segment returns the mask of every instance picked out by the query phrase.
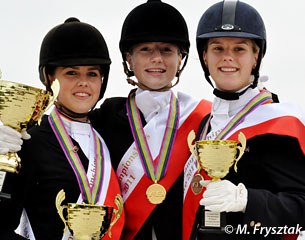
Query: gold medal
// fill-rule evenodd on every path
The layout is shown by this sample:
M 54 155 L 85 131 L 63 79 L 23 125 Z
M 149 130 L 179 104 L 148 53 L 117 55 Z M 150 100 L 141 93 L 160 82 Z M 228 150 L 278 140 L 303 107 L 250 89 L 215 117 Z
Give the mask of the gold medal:
M 200 183 L 201 180 L 204 180 L 203 176 L 199 174 L 196 174 L 193 178 L 191 184 L 191 188 L 194 194 L 196 195 L 200 194 L 203 188 L 203 187 Z
M 159 204 L 163 202 L 166 196 L 166 189 L 161 185 L 157 183 L 154 183 L 148 187 L 146 191 L 146 195 L 150 203 L 155 204 Z

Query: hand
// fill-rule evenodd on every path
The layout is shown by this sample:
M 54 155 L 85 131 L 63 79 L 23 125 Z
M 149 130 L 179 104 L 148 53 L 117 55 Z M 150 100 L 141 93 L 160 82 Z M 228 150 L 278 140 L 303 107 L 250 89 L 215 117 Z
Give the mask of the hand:
M 9 152 L 16 152 L 20 150 L 21 150 L 21 146 L 23 142 L 22 139 L 26 140 L 31 138 L 29 137 L 31 137 L 25 130 L 20 133 L 12 128 L 4 125 L 0 125 L 0 154 L 5 154 Z
M 244 212 L 247 204 L 248 198 L 248 192 L 244 184 L 240 183 L 237 186 L 227 180 L 214 181 L 216 182 L 209 181 L 205 181 L 199 182 L 207 188 L 203 194 L 203 198 L 200 201 L 200 205 L 204 205 L 206 209 L 215 212 Z

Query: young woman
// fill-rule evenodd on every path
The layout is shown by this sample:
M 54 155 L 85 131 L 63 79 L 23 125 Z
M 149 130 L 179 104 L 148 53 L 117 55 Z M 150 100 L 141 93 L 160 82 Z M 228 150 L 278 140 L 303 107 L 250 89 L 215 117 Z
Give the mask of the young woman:
M 251 6 L 239 1 L 224 1 L 215 4 L 205 11 L 200 20 L 197 31 L 197 48 L 206 79 L 214 88 L 214 100 L 210 117 L 203 120 L 201 124 L 200 134 L 197 135 L 198 139 L 217 140 L 228 139 L 238 141 L 237 136 L 241 131 L 246 137 L 246 148 L 237 165 L 237 172 L 232 168 L 226 176 L 220 181 L 211 182 L 201 181 L 206 190 L 195 196 L 189 189 L 187 195 L 187 200 L 191 207 L 189 219 L 195 219 L 198 202 L 211 212 L 226 212 L 226 226 L 231 226 L 232 234 L 227 233 L 222 229 L 224 235 L 218 236 L 201 227 L 201 222 L 195 222 L 194 227 L 196 233 L 199 227 L 199 233 L 195 235 L 200 239 L 270 239 L 288 239 L 287 234 L 298 233 L 301 227 L 305 228 L 305 179 L 303 175 L 305 168 L 305 116 L 296 105 L 285 103 L 276 103 L 272 94 L 267 90 L 258 87 L 259 71 L 262 59 L 266 51 L 266 30 L 262 19 L 258 12 Z M 210 180 L 209 176 L 202 170 L 202 180 Z M 243 228 L 247 230 L 243 234 L 237 230 Z M 273 230 L 267 234 L 267 230 Z
M 48 90 L 54 80 L 58 78 L 60 89 L 55 106 L 50 115 L 44 115 L 41 124 L 33 127 L 28 131 L 32 138 L 23 142 L 22 149 L 18 153 L 22 162 L 20 173 L 15 175 L 11 200 L 0 202 L 1 213 L 0 224 L 0 239 L 14 240 L 22 238 L 13 232 L 18 226 L 21 214 L 23 209 L 22 220 L 19 227 L 21 234 L 30 239 L 72 239 L 70 230 L 64 232 L 65 226 L 59 215 L 55 204 L 56 196 L 63 189 L 65 193 L 65 199 L 62 204 L 72 203 L 110 206 L 119 211 L 116 200 L 120 195 L 120 189 L 115 173 L 112 169 L 108 150 L 103 140 L 91 125 L 87 115 L 103 96 L 107 85 L 109 69 L 111 61 L 109 57 L 107 46 L 101 33 L 91 25 L 81 22 L 75 18 L 69 18 L 63 23 L 50 30 L 45 37 L 41 45 L 39 71 L 41 80 Z M 112 239 L 120 239 L 124 221 L 124 212 L 111 229 Z M 103 239 L 108 239 L 110 235 L 106 234 Z M 7 149 L 14 150 L 8 144 Z
M 126 222 L 122 237 L 124 239 L 182 239 L 183 226 L 182 221 L 183 195 L 183 171 L 185 163 L 190 154 L 186 139 L 189 132 L 193 129 L 197 129 L 200 121 L 210 110 L 210 103 L 206 101 L 198 102 L 185 94 L 181 93 L 175 94 L 171 88 L 178 83 L 180 75 L 186 62 L 189 49 L 188 29 L 184 19 L 175 8 L 163 2 L 150 0 L 132 10 L 125 19 L 121 34 L 120 47 L 128 80 L 128 82 L 139 87 L 132 90 L 127 98 L 114 98 L 106 99 L 100 109 L 94 112 L 91 117 L 94 126 L 99 130 L 109 149 L 113 165 L 116 169 L 124 200 L 124 207 L 126 215 Z

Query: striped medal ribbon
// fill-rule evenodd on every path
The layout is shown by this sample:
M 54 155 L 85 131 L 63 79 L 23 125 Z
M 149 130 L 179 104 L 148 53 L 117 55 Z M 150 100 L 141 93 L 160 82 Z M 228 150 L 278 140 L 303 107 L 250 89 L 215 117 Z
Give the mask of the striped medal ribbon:
M 216 137 L 215 141 L 216 140 L 220 140 L 225 138 L 228 134 L 230 132 L 238 126 L 245 118 L 245 117 L 261 105 L 273 102 L 272 98 L 272 94 L 268 91 L 267 90 L 263 90 L 250 100 L 227 124 Z M 212 115 L 211 115 L 209 119 L 205 125 L 204 129 L 201 134 L 200 137 L 201 140 L 205 140 L 207 135 L 207 133 Z
M 145 134 L 141 120 L 140 114 L 138 109 L 136 105 L 135 96 L 135 91 L 133 91 L 129 94 L 126 105 L 129 121 L 134 139 L 141 162 L 147 177 L 151 179 L 154 183 L 147 188 L 146 193 L 148 200 L 153 204 L 160 204 L 166 197 L 166 190 L 158 181 L 165 175 L 171 154 L 179 124 L 179 118 L 180 114 L 179 109 L 179 104 L 177 99 L 173 93 L 171 93 L 170 106 L 167 121 L 166 127 L 157 159 L 154 161 L 151 154 Z
M 95 170 L 93 179 L 92 186 L 90 186 L 87 176 L 86 172 L 83 166 L 76 149 L 66 129 L 58 111 L 55 106 L 48 119 L 52 129 L 62 149 L 74 172 L 77 179 L 84 203 L 90 204 L 94 204 L 98 201 L 100 194 L 102 186 L 104 172 L 104 161 L 103 163 L 104 155 L 103 148 L 101 143 L 97 135 L 92 128 L 92 132 L 94 137 L 94 144 L 95 160 L 94 164 L 95 166 Z

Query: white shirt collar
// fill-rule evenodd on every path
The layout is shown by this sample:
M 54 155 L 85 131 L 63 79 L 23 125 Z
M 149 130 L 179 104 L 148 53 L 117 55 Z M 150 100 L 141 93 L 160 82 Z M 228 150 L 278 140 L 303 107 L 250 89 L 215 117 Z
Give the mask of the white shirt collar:
M 88 123 L 84 123 L 71 120 L 64 117 L 60 118 L 62 119 L 65 127 L 67 131 L 71 136 L 75 134 L 86 135 L 90 135 L 91 131 L 91 125 Z
M 162 92 L 143 90 L 138 88 L 136 91 L 136 97 L 135 95 L 136 104 L 139 109 L 143 114 L 145 118 L 146 122 L 147 122 L 156 114 L 157 114 L 164 109 L 169 106 L 171 91 L 166 91 Z
M 226 100 L 216 97 L 215 98 L 213 102 L 212 109 L 211 129 L 211 131 L 208 135 L 213 135 L 213 133 L 217 134 L 230 120 L 233 116 L 239 112 L 249 101 L 259 93 L 259 89 L 257 88 L 253 89 L 249 88 L 244 94 L 240 96 L 238 100 Z
M 253 89 L 249 88 L 244 94 L 240 96 L 238 100 L 225 100 L 218 97 L 215 97 L 214 101 L 213 102 L 212 114 L 213 116 L 220 115 L 226 115 L 227 117 L 231 117 L 235 115 L 237 113 L 254 97 L 259 93 L 259 89 L 257 88 Z

